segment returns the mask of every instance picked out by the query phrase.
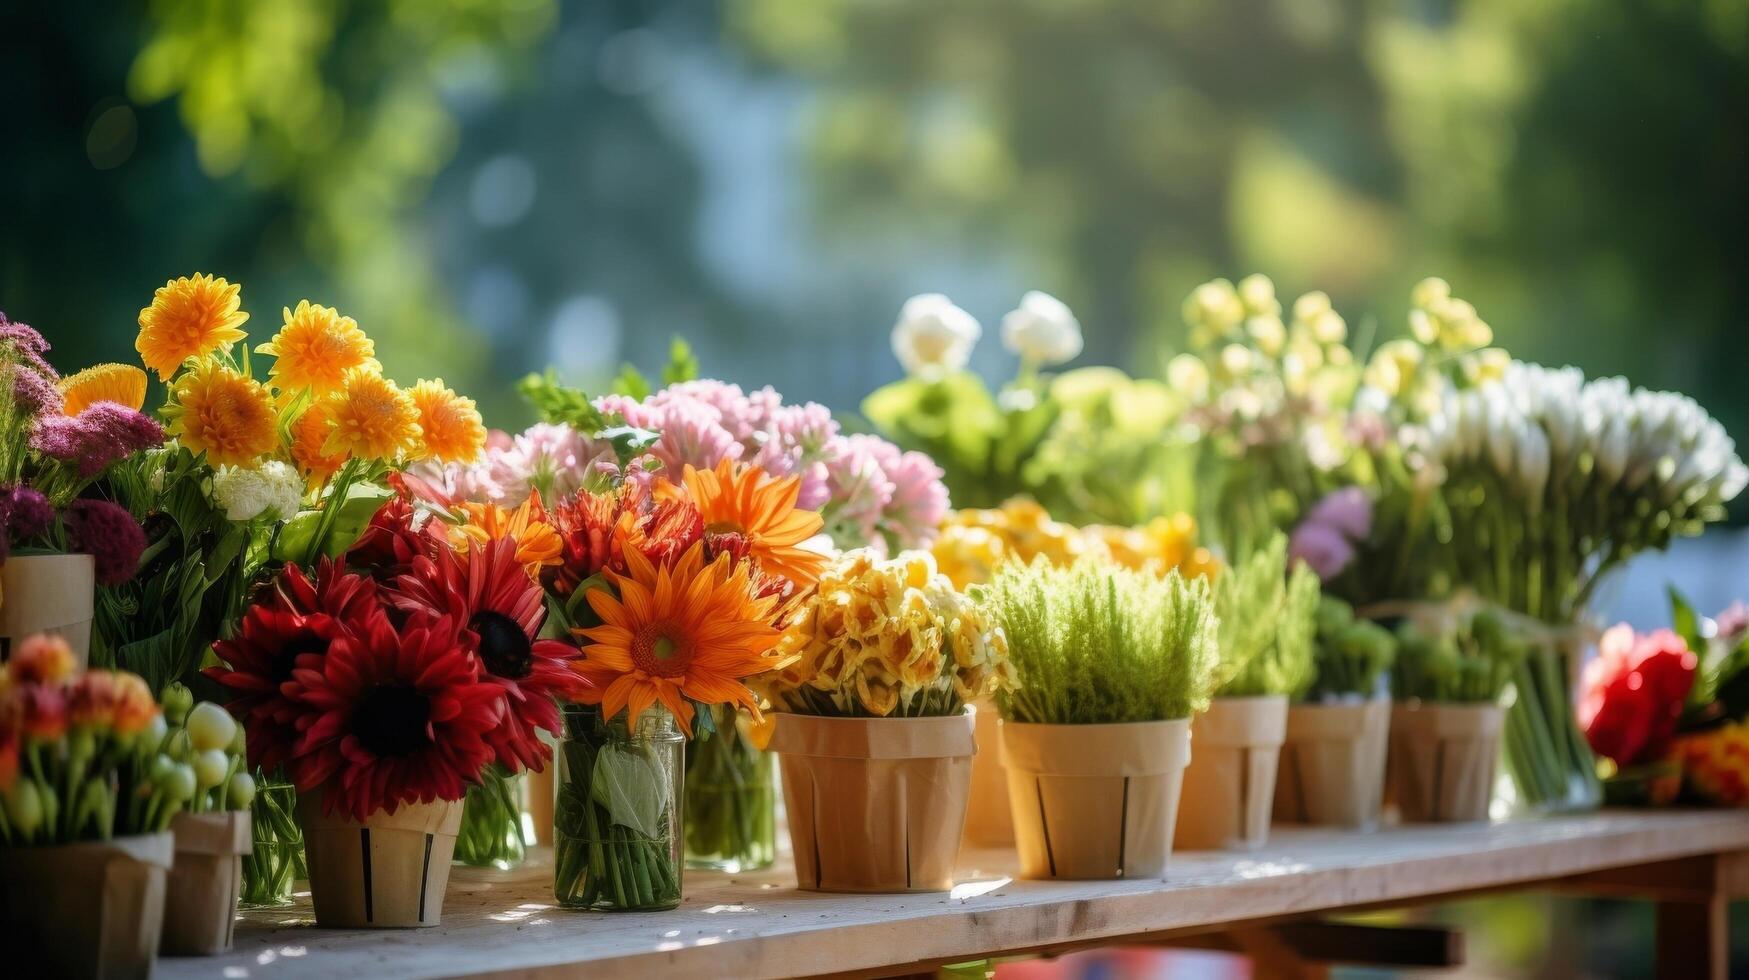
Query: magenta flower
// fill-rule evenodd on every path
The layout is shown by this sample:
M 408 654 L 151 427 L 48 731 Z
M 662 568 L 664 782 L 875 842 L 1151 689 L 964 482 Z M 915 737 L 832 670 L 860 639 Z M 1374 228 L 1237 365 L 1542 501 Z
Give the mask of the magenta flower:
M 54 519 L 53 507 L 41 492 L 31 487 L 20 486 L 0 490 L 0 526 L 5 527 L 5 537 L 21 540 L 32 538 L 47 531 Z
M 27 419 L 46 414 L 57 414 L 61 411 L 62 397 L 56 383 L 60 376 L 44 358 L 51 346 L 40 333 L 27 325 L 10 321 L 0 312 L 0 350 L 12 364 L 11 379 L 13 401 L 17 411 Z
M 147 415 L 113 402 L 101 401 L 90 405 L 76 417 L 50 416 L 39 419 L 31 437 L 31 448 L 59 462 L 73 466 L 81 480 L 94 477 L 115 463 L 141 450 L 162 445 L 164 438 L 163 428 Z
M 1341 574 L 1355 558 L 1355 548 L 1340 531 L 1326 524 L 1307 520 L 1300 524 L 1289 538 L 1289 561 L 1303 562 L 1314 571 L 1322 582 L 1329 582 Z
M 146 544 L 144 531 L 127 510 L 111 502 L 91 499 L 79 499 L 68 506 L 62 518 L 73 551 L 92 555 L 95 560 L 97 581 L 104 585 L 116 585 L 127 581 L 133 577 Z

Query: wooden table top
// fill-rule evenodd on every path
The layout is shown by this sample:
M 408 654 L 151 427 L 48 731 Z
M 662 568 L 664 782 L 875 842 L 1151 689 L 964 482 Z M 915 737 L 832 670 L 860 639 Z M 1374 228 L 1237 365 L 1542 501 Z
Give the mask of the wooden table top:
M 764 977 L 882 969 L 930 961 L 972 960 L 996 952 L 1049 949 L 1097 940 L 1211 929 L 1225 924 L 1417 900 L 1463 892 L 1526 885 L 1593 871 L 1705 854 L 1749 850 L 1749 811 L 1616 811 L 1472 825 L 1398 827 L 1367 834 L 1277 828 L 1268 846 L 1254 853 L 1175 853 L 1165 881 L 1036 882 L 1015 880 L 1012 852 L 975 851 L 962 855 L 960 883 L 951 894 L 833 895 L 798 891 L 786 860 L 768 872 L 733 876 L 690 871 L 683 905 L 672 912 L 631 914 L 573 913 L 552 905 L 549 855 L 537 850 L 528 866 L 506 873 L 457 868 L 452 874 L 440 927 L 420 930 L 323 930 L 314 928 L 306 894 L 288 909 L 243 912 L 233 952 L 218 957 L 160 959 L 158 976 L 173 978 L 383 977 L 578 973 L 630 977 L 703 976 Z

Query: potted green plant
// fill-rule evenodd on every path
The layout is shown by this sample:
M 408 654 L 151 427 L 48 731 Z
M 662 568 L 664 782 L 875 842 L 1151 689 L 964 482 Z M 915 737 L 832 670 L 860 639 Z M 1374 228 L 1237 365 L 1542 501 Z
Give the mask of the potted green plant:
M 175 843 L 175 859 L 168 878 L 162 949 L 169 955 L 213 955 L 231 948 L 236 910 L 242 889 L 243 858 L 253 851 L 251 811 L 257 787 L 245 764 L 243 730 L 223 708 L 209 701 L 196 704 L 187 686 L 172 682 L 163 693 L 163 709 L 170 727 L 166 743 L 175 755 L 188 758 L 196 776 L 196 793 L 170 823 Z
M 1390 701 L 1380 694 L 1383 679 L 1395 656 L 1395 641 L 1388 629 L 1356 616 L 1343 601 L 1324 596 L 1316 613 L 1315 678 L 1304 701 L 1290 705 L 1285 742 L 1277 777 L 1274 813 L 1276 821 L 1334 825 L 1355 829 L 1371 829 L 1377 826 L 1381 805 L 1390 718 Z
M 1033 878 L 1158 878 L 1164 875 L 1173 840 L 1183 770 L 1190 757 L 1190 717 L 1205 707 L 1217 662 L 1216 625 L 1209 585 L 1205 580 L 1116 569 L 1084 558 L 1065 569 L 1042 562 L 1004 567 L 991 587 L 991 606 L 1007 639 L 1019 687 L 997 694 L 1001 741 L 1023 877 Z
M 1184 777 L 1184 797 L 1196 803 L 1181 807 L 1175 841 L 1179 849 L 1256 848 L 1267 840 L 1280 752 L 1285 736 L 1290 699 L 1300 697 L 1314 678 L 1313 642 L 1320 592 L 1316 574 L 1301 563 L 1288 572 L 1287 539 L 1278 533 L 1265 548 L 1221 574 L 1214 582 L 1214 605 L 1219 624 L 1219 661 L 1217 685 L 1208 710 L 1195 716 L 1191 723 L 1192 756 Z
M 1387 792 L 1405 822 L 1479 821 L 1487 819 L 1497 769 L 1505 714 L 1500 700 L 1525 652 L 1525 646 L 1509 632 L 1501 617 L 1485 608 L 1438 623 L 1405 622 L 1399 631 L 1392 686 L 1394 703 L 1390 727 Z

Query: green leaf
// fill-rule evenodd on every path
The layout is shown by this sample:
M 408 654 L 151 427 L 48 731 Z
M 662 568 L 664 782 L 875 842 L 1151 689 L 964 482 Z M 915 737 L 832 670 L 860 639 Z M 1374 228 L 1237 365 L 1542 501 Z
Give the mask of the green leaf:
M 1700 656 L 1704 655 L 1706 648 L 1705 640 L 1701 634 L 1699 617 L 1692 606 L 1673 585 L 1667 588 L 1672 611 L 1673 631 L 1687 642 L 1689 650 Z
M 602 747 L 596 758 L 591 790 L 597 804 L 607 809 L 613 823 L 630 828 L 649 838 L 663 836 L 663 815 L 669 804 L 668 782 L 657 764 L 642 750 L 617 743 L 611 743 Z
M 662 380 L 666 386 L 696 379 L 700 373 L 700 365 L 688 342 L 679 336 L 671 339 L 669 361 L 662 373 Z
M 568 425 L 580 432 L 593 432 L 608 424 L 606 417 L 594 407 L 587 393 L 580 389 L 563 385 L 554 370 L 549 368 L 544 374 L 530 373 L 517 384 L 518 391 L 545 422 Z
M 613 386 L 613 392 L 641 401 L 649 396 L 651 390 L 647 379 L 632 365 L 628 363 L 622 366 Z
M 622 466 L 634 458 L 643 454 L 661 438 L 661 433 L 652 430 L 626 425 L 620 425 L 602 429 L 596 432 L 596 437 L 607 440 L 613 445 L 617 458 Z

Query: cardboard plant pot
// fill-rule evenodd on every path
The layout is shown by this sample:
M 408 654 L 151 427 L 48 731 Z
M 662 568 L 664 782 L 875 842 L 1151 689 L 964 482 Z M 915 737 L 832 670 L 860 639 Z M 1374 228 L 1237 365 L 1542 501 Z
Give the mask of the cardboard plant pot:
M 1183 798 L 1173 845 L 1179 850 L 1254 849 L 1266 843 L 1271 819 L 1279 756 L 1286 734 L 1288 701 L 1285 695 L 1212 699 L 1208 711 L 1193 717 L 1189 728 L 1193 754 L 1184 774 Z
M 1415 700 L 1394 705 L 1390 727 L 1388 773 L 1388 795 L 1395 801 L 1404 822 L 1486 821 L 1494 787 L 1505 717 L 1504 709 L 1492 703 L 1466 704 L 1428 703 Z
M 971 791 L 964 835 L 964 845 L 972 847 L 1005 847 L 1014 844 L 1014 831 L 1005 774 L 1000 761 L 998 715 L 994 703 L 987 699 L 974 703 L 975 717 L 974 737 L 979 751 L 972 759 Z
M 463 808 L 462 800 L 400 805 L 392 814 L 380 809 L 361 822 L 340 814 L 324 814 L 322 792 L 299 794 L 298 814 L 304 833 L 312 901 L 318 925 L 329 927 L 426 927 L 438 925 Z
M 175 856 L 172 834 L 168 832 L 65 845 L 0 848 L 0 948 L 4 948 L 7 976 L 148 977 L 159 949 L 165 905 L 166 877 Z
M 1030 724 L 1002 721 L 1000 731 L 1022 877 L 1031 878 L 1090 879 L 1163 878 L 1172 846 L 1184 769 L 1192 755 L 1188 719 L 1112 724 Z
M 0 564 L 0 662 L 10 659 L 12 647 L 33 633 L 53 633 L 64 638 L 74 654 L 78 667 L 83 669 L 88 661 L 95 595 L 95 562 L 93 556 L 82 554 L 57 554 L 53 555 L 13 555 Z
M 1290 705 L 1285 739 L 1277 776 L 1274 813 L 1276 821 L 1334 826 L 1360 830 L 1376 829 L 1381 809 L 1391 704 L 1386 698 L 1363 701 Z
M 236 909 L 241 890 L 243 857 L 253 849 L 250 814 L 247 810 L 193 814 L 179 812 L 171 823 L 176 855 L 168 877 L 162 941 L 163 952 L 168 955 L 213 955 L 229 949 L 233 939 Z
M 906 718 L 841 718 L 779 713 L 769 748 L 779 756 L 798 884 L 804 890 L 884 893 L 950 890 L 967 808 L 975 743 L 972 712 L 950 716 Z
M 554 779 L 555 761 L 549 760 L 540 771 L 529 770 L 525 779 L 526 809 L 533 823 L 535 844 L 552 847 L 554 832 L 556 788 Z

